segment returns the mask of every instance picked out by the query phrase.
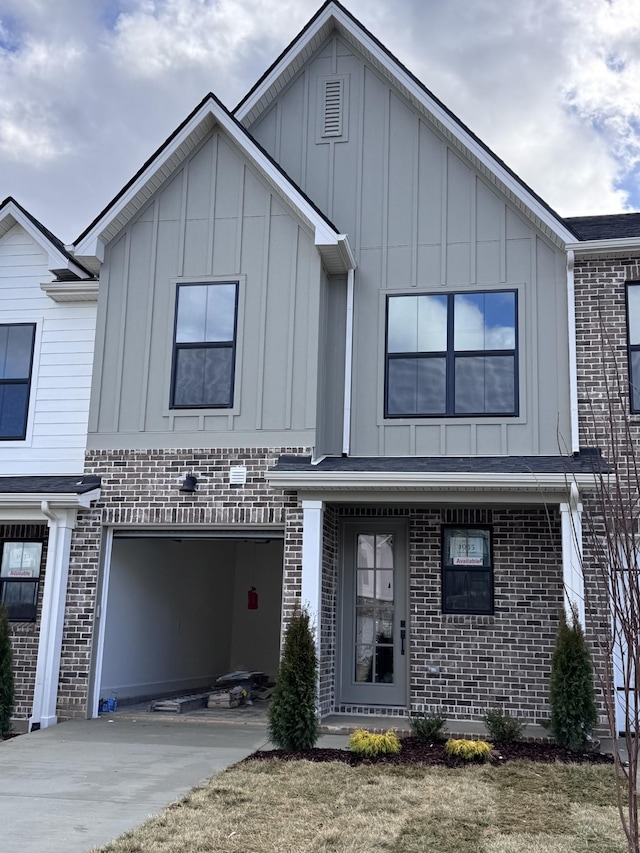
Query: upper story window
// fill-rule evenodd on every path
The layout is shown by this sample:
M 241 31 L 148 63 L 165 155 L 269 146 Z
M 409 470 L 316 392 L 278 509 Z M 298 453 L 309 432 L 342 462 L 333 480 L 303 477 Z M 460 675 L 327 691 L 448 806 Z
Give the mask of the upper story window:
M 2 547 L 2 557 L 0 565 L 0 604 L 5 605 L 10 621 L 34 621 L 36 617 L 43 543 L 39 541 L 5 541 Z
M 26 435 L 35 333 L 35 324 L 16 324 L 8 325 L 2 324 L 0 328 L 0 440 L 23 440 Z
M 629 379 L 630 383 L 630 409 L 632 413 L 640 413 L 640 282 L 635 282 L 627 285 L 627 303 Z
M 493 591 L 493 576 L 491 538 L 490 528 L 472 527 L 444 527 L 443 532 L 442 582 L 442 608 L 444 613 L 490 614 L 494 612 Z
M 389 296 L 387 302 L 385 402 L 385 417 L 472 416 L 514 416 L 518 414 L 517 295 L 515 291 Z
M 237 281 L 232 283 L 181 284 L 177 287 L 171 398 L 171 408 L 231 408 L 233 404 L 238 291 Z

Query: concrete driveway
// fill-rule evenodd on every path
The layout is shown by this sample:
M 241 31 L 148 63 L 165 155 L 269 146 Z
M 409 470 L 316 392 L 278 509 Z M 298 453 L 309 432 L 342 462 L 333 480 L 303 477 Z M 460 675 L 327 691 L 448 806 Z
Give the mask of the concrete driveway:
M 20 736 L 0 744 L 0 853 L 86 853 L 93 845 L 102 845 L 142 822 L 207 778 L 252 753 L 267 742 L 265 726 L 229 723 L 183 722 L 179 720 L 119 720 L 116 715 L 88 721 L 68 721 L 38 732 Z

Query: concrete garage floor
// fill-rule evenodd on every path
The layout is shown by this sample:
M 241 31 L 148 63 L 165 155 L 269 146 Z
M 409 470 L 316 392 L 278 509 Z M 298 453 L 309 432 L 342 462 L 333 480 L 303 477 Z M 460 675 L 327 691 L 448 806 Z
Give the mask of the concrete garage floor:
M 175 725 L 175 720 L 158 720 L 147 714 L 135 720 L 110 716 L 88 721 L 70 721 L 33 733 L 16 737 L 0 744 L 0 853 L 86 853 L 93 845 L 102 845 L 135 826 L 212 775 L 241 760 L 265 744 L 267 739 L 265 726 L 259 722 L 219 725 L 192 720 L 186 725 Z

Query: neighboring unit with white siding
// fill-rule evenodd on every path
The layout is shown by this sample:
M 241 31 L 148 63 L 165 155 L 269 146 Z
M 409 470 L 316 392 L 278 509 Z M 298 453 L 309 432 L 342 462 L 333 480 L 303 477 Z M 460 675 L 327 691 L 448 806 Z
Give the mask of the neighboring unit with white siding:
M 95 333 L 98 284 L 93 274 L 67 252 L 63 244 L 11 197 L 0 204 L 0 601 L 9 617 L 15 673 L 14 725 L 18 728 L 44 728 L 56 722 L 56 700 L 60 668 L 61 635 L 66 600 L 71 538 L 79 509 L 88 507 L 99 496 L 99 480 L 83 475 Z
M 23 325 L 34 327 L 33 356 L 29 386 L 26 428 L 23 438 L 11 437 L 11 430 L 4 428 L 0 409 L 0 475 L 45 475 L 83 473 L 95 333 L 97 286 L 90 274 L 64 253 L 64 246 L 35 223 L 17 203 L 9 199 L 0 207 L 0 329 L 6 338 L 7 329 Z M 7 382 L 11 369 L 0 364 L 0 382 Z M 0 360 L 5 358 L 0 341 Z

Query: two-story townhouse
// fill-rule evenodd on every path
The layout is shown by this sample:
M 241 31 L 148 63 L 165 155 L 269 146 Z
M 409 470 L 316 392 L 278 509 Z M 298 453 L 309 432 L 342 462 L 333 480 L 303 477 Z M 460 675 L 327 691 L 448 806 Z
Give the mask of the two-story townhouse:
M 130 699 L 205 686 L 221 672 L 240 667 L 276 674 L 282 626 L 293 609 L 306 604 L 316 620 L 320 663 L 320 711 L 397 715 L 434 706 L 451 717 L 477 717 L 496 703 L 532 722 L 548 716 L 546 684 L 559 612 L 566 600 L 575 600 L 584 619 L 582 570 L 579 549 L 581 490 L 592 484 L 597 453 L 579 449 L 572 271 L 567 270 L 566 246 L 580 241 L 575 230 L 561 219 L 337 2 L 327 2 L 231 114 L 210 94 L 73 244 L 74 258 L 101 279 L 85 474 L 103 480 L 100 501 L 79 517 L 73 538 L 58 695 L 58 714 L 95 716 L 100 698 L 114 693 Z
M 10 621 L 16 680 L 16 728 L 43 727 L 55 723 L 60 654 L 71 537 L 78 513 L 99 495 L 99 481 L 83 476 L 98 285 L 92 273 L 66 250 L 62 243 L 15 200 L 7 197 L 0 207 L 0 601 L 5 605 Z
M 640 217 L 639 213 L 569 218 L 567 222 L 580 239 L 567 247 L 568 266 L 574 297 L 579 424 L 581 444 L 599 445 L 606 458 L 613 464 L 620 493 L 633 488 L 640 433 Z M 585 496 L 584 528 L 594 531 L 599 540 L 590 535 L 584 539 L 585 565 L 591 568 L 591 583 L 586 586 L 587 626 L 600 635 L 594 638 L 594 654 L 603 672 L 610 643 L 617 732 L 624 731 L 629 721 L 625 707 L 625 681 L 634 688 L 628 674 L 633 658 L 627 655 L 626 640 L 620 626 L 612 635 L 611 629 L 615 621 L 610 615 L 605 592 L 612 581 L 610 574 L 624 568 L 628 558 L 624 556 L 619 562 L 603 559 L 602 542 L 618 541 L 620 550 L 627 549 L 639 532 L 632 500 L 619 503 L 613 498 L 608 509 L 599 494 Z M 627 585 L 629 614 L 635 613 L 635 583 Z M 607 516 L 608 534 L 603 526 Z

